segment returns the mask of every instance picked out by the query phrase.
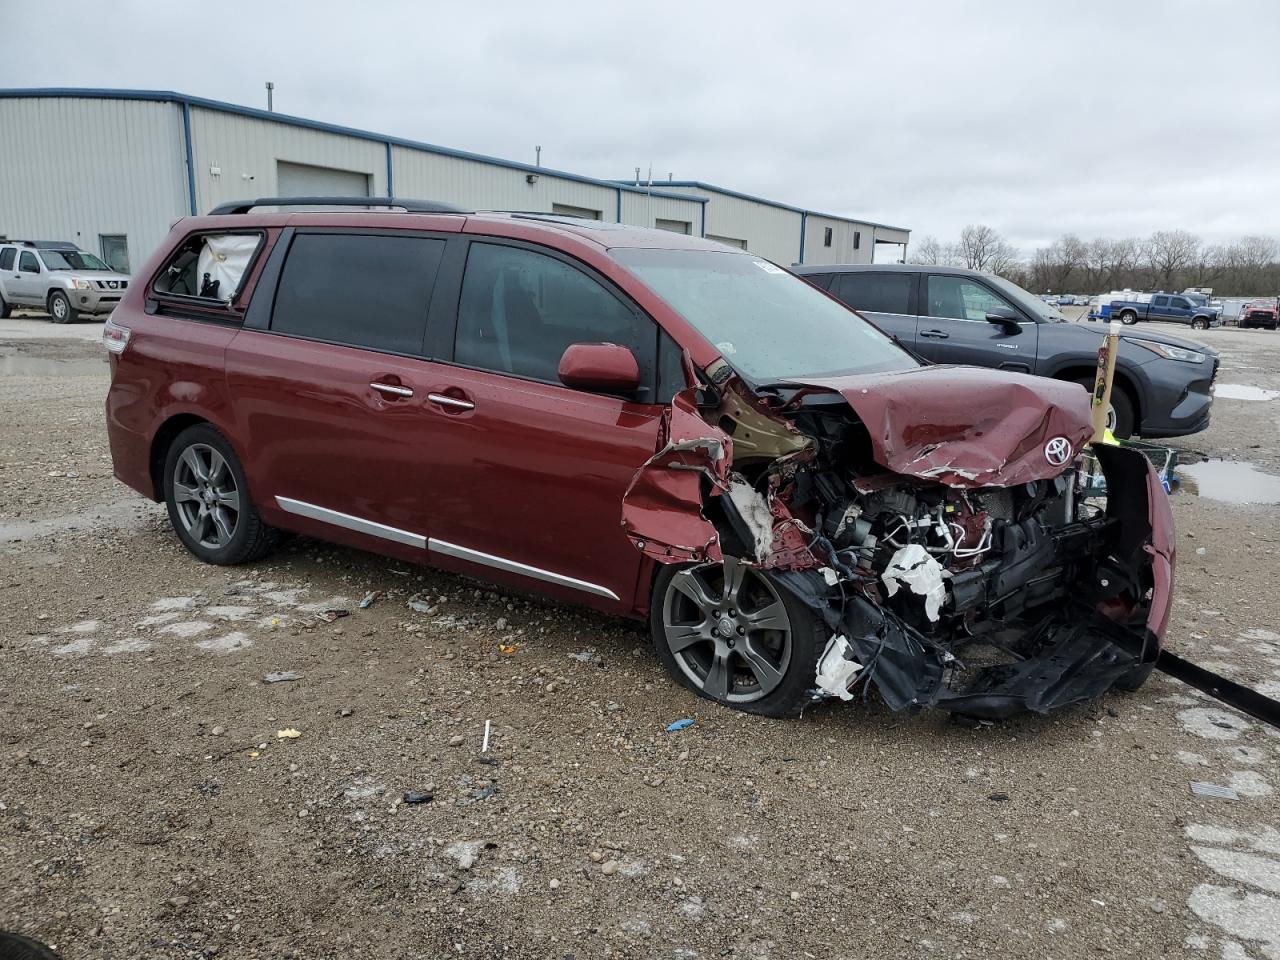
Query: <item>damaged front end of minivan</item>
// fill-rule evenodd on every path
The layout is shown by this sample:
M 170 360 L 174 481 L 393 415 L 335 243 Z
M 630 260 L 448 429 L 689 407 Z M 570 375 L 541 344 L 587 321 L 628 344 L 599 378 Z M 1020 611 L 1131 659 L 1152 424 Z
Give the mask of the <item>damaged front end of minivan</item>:
M 721 360 L 708 368 L 706 385 L 680 393 L 669 409 L 659 450 L 636 475 L 623 501 L 623 526 L 636 547 L 658 562 L 693 572 L 716 567 L 726 596 L 741 567 L 761 574 L 816 616 L 822 640 L 809 659 L 806 700 L 877 694 L 893 709 L 936 707 L 975 718 L 1000 718 L 1022 711 L 1043 712 L 1096 697 L 1115 686 L 1133 690 L 1145 680 L 1157 659 L 1170 608 L 1174 554 L 1171 512 L 1160 480 L 1142 454 L 1119 446 L 1092 446 L 1088 476 L 1084 449 L 1092 433 L 1087 394 L 1074 384 L 973 368 L 929 368 L 892 373 L 799 381 L 751 389 Z M 766 671 L 783 671 L 793 665 L 732 643 L 737 613 L 708 605 L 687 627 L 688 643 L 712 643 L 702 661 L 688 659 L 685 672 L 709 681 L 712 670 L 727 674 L 698 688 L 722 702 L 740 706 Z

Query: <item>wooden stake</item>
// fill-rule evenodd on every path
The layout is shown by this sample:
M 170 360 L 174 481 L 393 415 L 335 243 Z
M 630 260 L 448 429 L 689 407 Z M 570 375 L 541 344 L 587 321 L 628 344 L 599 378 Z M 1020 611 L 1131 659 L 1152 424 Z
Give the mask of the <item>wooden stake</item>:
M 1113 384 L 1117 348 L 1122 325 L 1114 321 L 1109 324 L 1109 329 L 1098 352 L 1097 371 L 1092 398 L 1092 421 L 1094 429 L 1093 443 L 1101 443 L 1104 439 Z

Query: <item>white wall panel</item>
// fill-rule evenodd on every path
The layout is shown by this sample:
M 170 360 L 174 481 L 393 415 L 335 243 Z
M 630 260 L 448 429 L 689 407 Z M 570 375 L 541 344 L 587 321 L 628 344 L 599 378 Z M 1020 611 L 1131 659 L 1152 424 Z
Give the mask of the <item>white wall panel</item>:
M 277 195 L 277 160 L 366 174 L 370 177 L 372 196 L 386 196 L 386 145 L 379 142 L 193 106 L 191 116 L 197 208 L 201 215 L 222 202 Z M 215 175 L 211 171 L 215 166 L 221 171 Z
M 465 158 L 436 154 L 401 146 L 393 146 L 394 192 L 401 197 L 442 201 L 473 210 L 513 210 L 550 213 L 554 202 L 600 212 L 603 220 L 612 222 L 616 218 L 617 192 L 612 187 L 580 182 L 544 173 L 534 174 L 535 183 L 528 183 L 529 172 Z
M 136 270 L 166 236 L 171 222 L 187 212 L 187 191 L 180 106 L 172 103 L 81 98 L 0 98 L 0 234 L 13 238 L 69 241 L 100 255 L 99 234 L 127 234 L 131 268 Z

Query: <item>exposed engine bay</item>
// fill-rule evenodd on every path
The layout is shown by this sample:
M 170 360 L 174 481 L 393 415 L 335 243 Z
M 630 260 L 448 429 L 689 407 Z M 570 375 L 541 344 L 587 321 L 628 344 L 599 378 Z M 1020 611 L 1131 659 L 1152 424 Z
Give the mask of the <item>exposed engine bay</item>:
M 851 699 L 875 689 L 892 709 L 935 706 L 973 717 L 1001 717 L 1024 709 L 1040 712 L 1096 697 L 1114 685 L 1133 689 L 1151 672 L 1168 614 L 1173 557 L 1171 516 L 1159 481 L 1141 453 L 1117 447 L 1093 448 L 1100 474 L 1084 475 L 1080 455 L 1091 432 L 1085 393 L 1073 385 L 1003 383 L 982 370 L 982 390 L 955 390 L 973 409 L 937 408 L 913 373 L 782 386 L 753 392 L 729 373 L 711 390 L 678 398 L 671 412 L 666 445 L 638 474 L 624 502 L 624 524 L 637 547 L 662 563 L 716 561 L 728 556 L 764 570 L 821 617 L 831 636 L 816 665 L 812 696 Z

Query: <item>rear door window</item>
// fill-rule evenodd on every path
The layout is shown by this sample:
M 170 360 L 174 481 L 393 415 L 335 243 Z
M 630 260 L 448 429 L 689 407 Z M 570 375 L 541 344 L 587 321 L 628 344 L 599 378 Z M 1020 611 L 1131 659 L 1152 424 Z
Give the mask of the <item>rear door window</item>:
M 10 247 L 0 249 L 0 270 L 12 270 L 16 255 L 16 248 Z
M 657 324 L 634 310 L 592 276 L 559 259 L 519 247 L 473 242 L 469 250 L 459 305 L 454 354 L 457 363 L 515 376 L 557 383 L 559 362 L 566 348 L 574 343 L 609 342 L 628 347 L 635 354 L 644 384 L 652 384 L 657 340 Z
M 421 355 L 429 305 L 445 243 L 442 239 L 407 236 L 303 233 L 294 238 L 282 268 L 270 328 L 274 332 L 386 352 Z
M 908 315 L 914 313 L 911 303 L 915 274 L 902 272 L 857 272 L 836 274 L 830 291 L 854 309 L 871 312 Z

